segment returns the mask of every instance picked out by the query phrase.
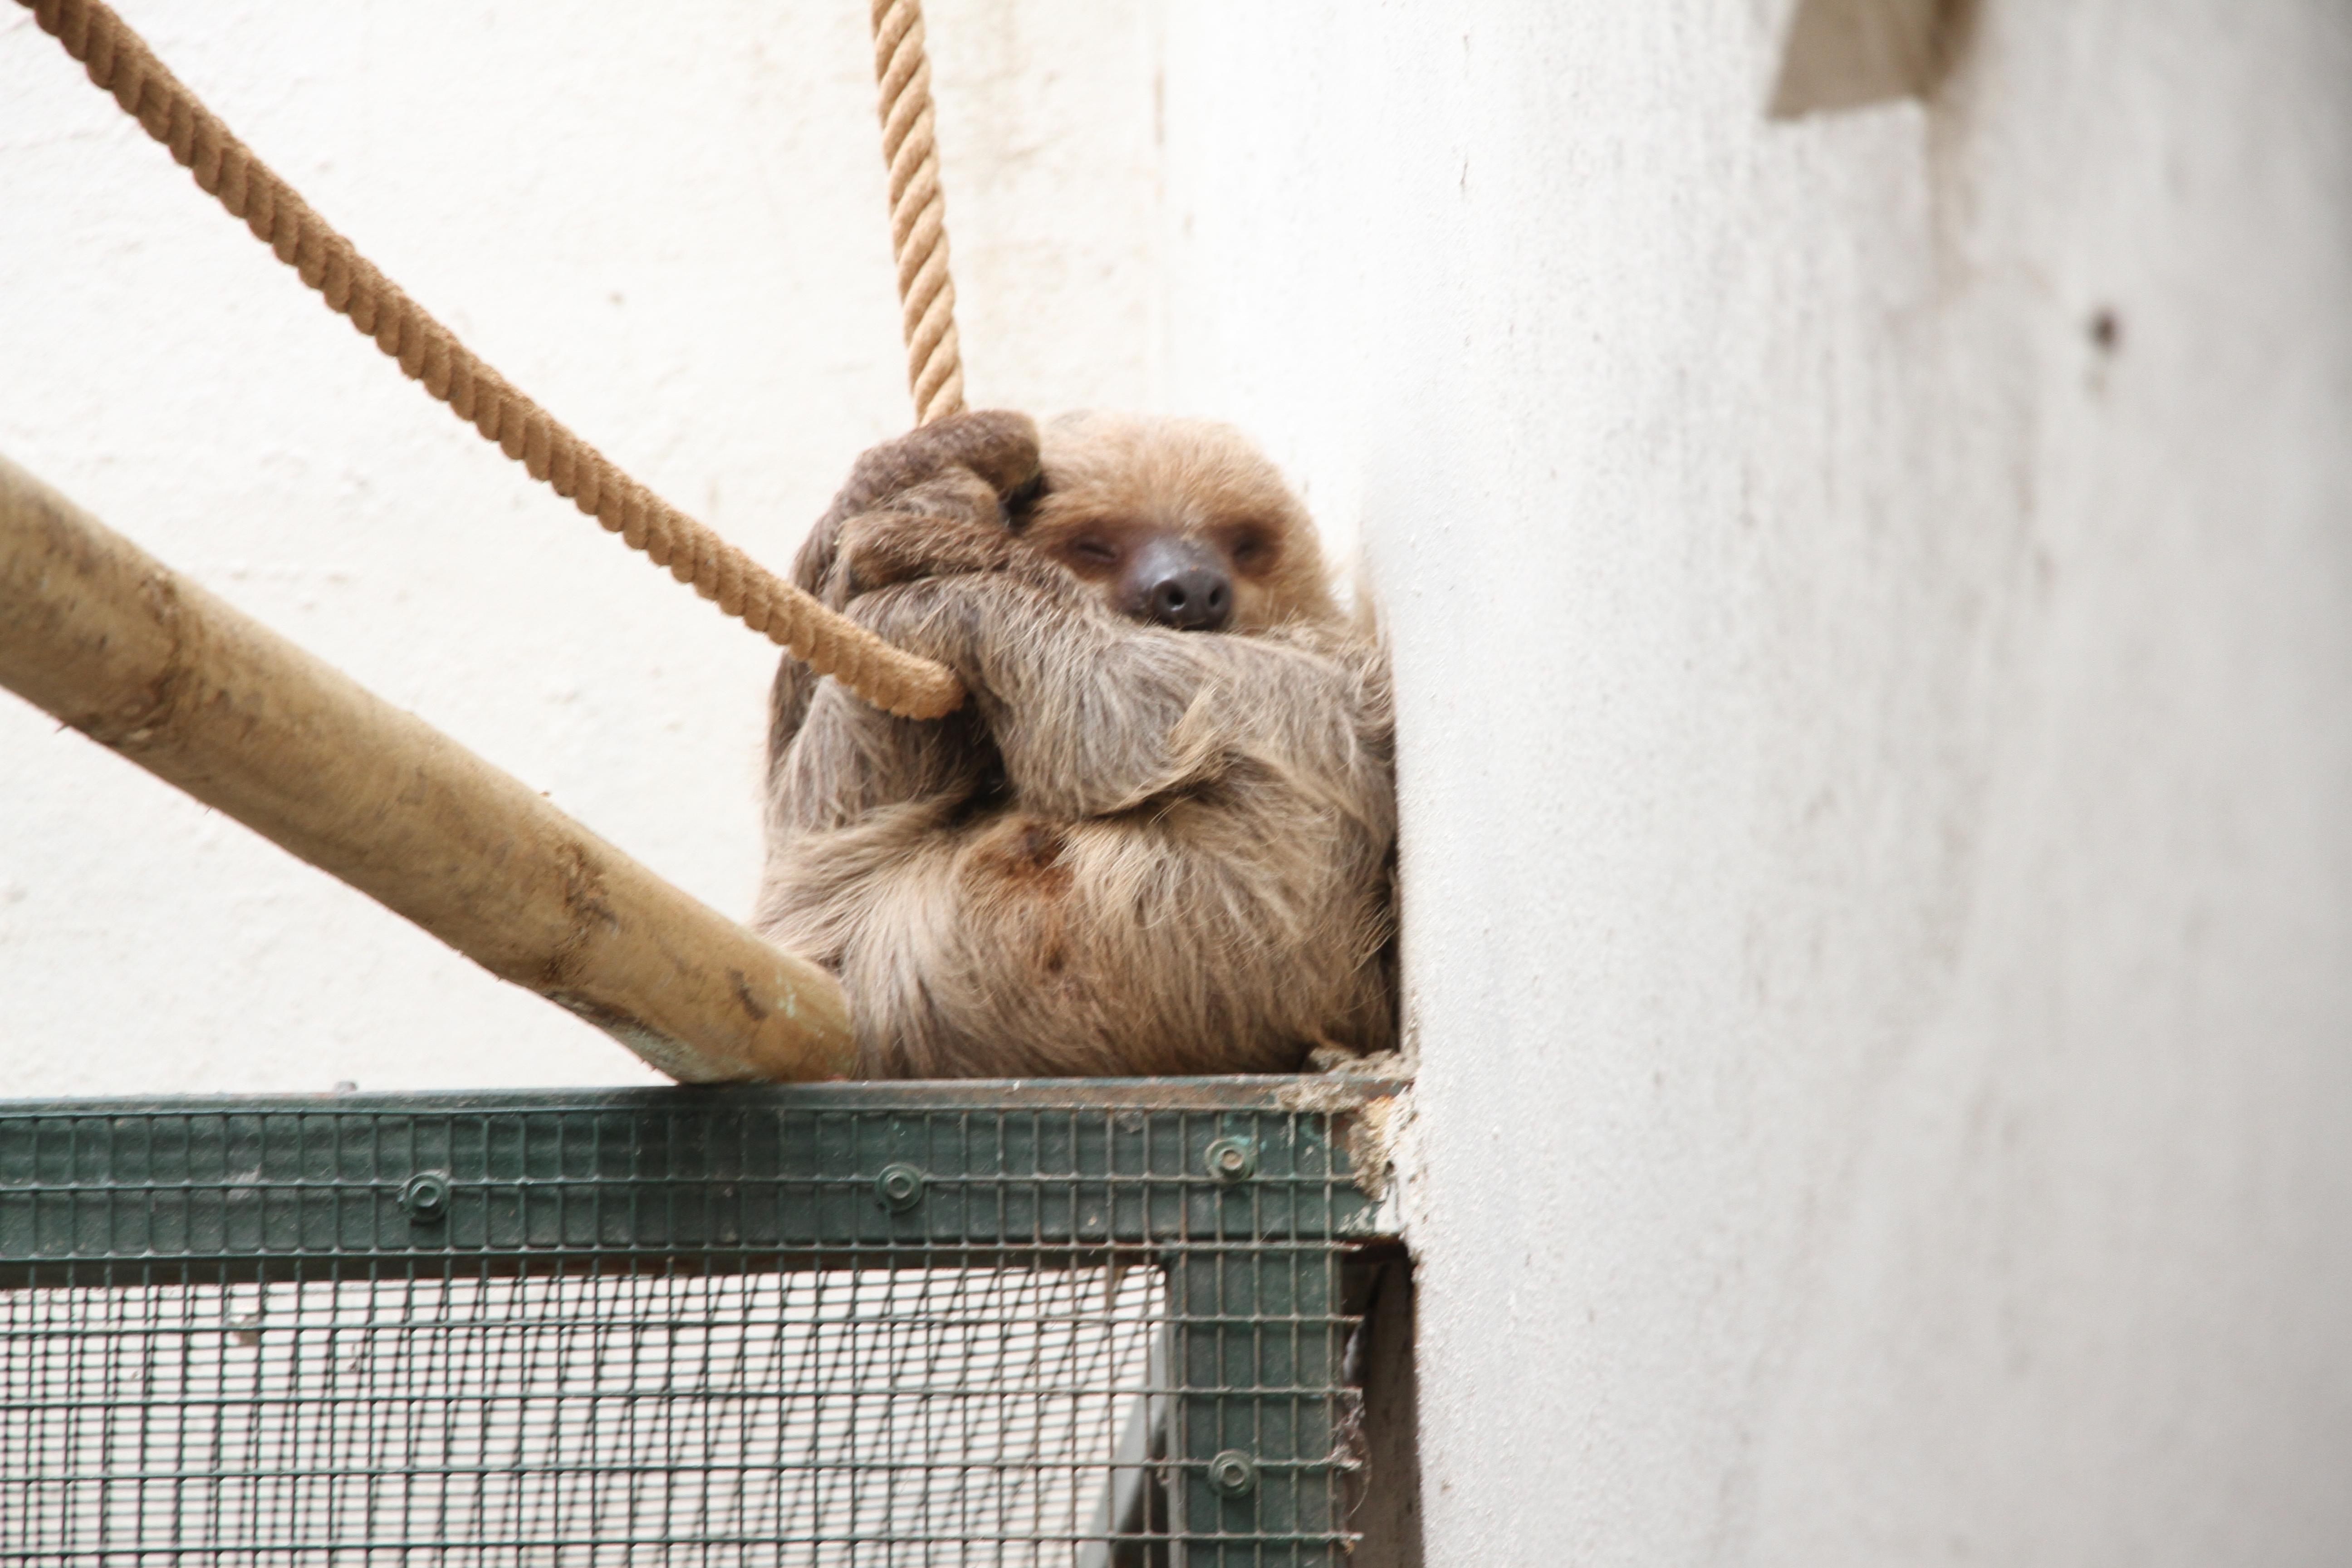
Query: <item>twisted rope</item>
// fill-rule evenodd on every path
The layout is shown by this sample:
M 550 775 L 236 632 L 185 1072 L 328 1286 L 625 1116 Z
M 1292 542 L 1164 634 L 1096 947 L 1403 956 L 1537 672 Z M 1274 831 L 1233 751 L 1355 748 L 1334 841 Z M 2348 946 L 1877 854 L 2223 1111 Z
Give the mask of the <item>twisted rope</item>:
M 909 383 L 919 425 L 963 411 L 964 403 L 959 338 L 953 317 L 954 288 L 949 273 L 944 210 L 929 68 L 919 0 L 871 0 L 884 155 L 888 167 L 890 228 L 908 355 Z
M 952 710 L 964 700 L 962 687 L 947 668 L 891 646 L 821 604 L 639 484 L 484 363 L 329 226 L 161 64 L 144 42 L 101 0 L 22 0 L 47 31 L 212 195 L 323 298 L 427 390 L 541 480 L 722 609 L 878 707 L 901 716 L 930 719 Z M 935 404 L 942 394 L 961 404 L 942 242 L 931 300 L 940 300 L 948 368 L 931 383 Z M 935 232 L 938 205 L 934 150 L 929 212 Z M 929 118 L 927 104 L 918 111 L 928 144 Z M 912 305 L 903 262 L 900 289 Z M 917 25 L 915 75 L 922 75 Z

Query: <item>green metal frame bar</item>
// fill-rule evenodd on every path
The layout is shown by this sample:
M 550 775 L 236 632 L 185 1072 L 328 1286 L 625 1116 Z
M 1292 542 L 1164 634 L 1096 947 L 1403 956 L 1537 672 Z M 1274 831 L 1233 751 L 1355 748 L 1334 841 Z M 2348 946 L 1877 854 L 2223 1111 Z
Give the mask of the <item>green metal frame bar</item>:
M 1331 1563 L 1347 1538 L 1332 1505 L 1349 1259 L 1382 1237 L 1374 1204 L 1350 1178 L 1350 1119 L 1396 1086 L 1340 1079 L 806 1084 L 762 1088 L 0 1102 L 0 1289 L 205 1280 L 360 1278 L 398 1268 L 522 1274 L 564 1270 L 731 1271 L 1009 1263 L 1034 1268 L 1150 1261 L 1168 1274 L 1170 1387 L 1155 1392 L 1160 1463 L 1178 1478 L 1170 1511 L 1178 1563 Z M 1162 1561 L 1112 1550 L 1108 1561 Z

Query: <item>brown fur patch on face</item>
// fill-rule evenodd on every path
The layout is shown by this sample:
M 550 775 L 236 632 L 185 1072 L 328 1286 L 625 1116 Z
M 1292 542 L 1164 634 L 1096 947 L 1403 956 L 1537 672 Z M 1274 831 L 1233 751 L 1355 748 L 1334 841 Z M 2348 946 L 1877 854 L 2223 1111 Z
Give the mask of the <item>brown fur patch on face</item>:
M 1338 615 L 1312 521 L 1271 462 L 1230 426 L 1205 420 L 1090 413 L 1062 416 L 1044 428 L 1041 443 L 1045 490 L 1024 519 L 1024 538 L 1109 595 L 1124 555 L 1154 533 L 1175 533 L 1215 548 L 1232 567 L 1235 607 L 1225 631 L 1249 634 L 1297 620 L 1330 621 Z

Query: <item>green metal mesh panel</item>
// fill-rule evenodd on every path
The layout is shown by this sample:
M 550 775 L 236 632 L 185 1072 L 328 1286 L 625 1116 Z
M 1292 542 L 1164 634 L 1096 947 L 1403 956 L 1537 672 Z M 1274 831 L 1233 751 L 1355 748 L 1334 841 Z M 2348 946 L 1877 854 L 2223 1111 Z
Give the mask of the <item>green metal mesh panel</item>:
M 1326 1563 L 1341 1556 L 1352 1394 L 1341 1385 L 1350 1258 L 1372 1223 L 1343 1156 L 1345 1109 L 1286 1110 L 1287 1079 L 1174 1083 L 856 1085 L 720 1091 L 0 1104 L 0 1563 L 934 1564 Z

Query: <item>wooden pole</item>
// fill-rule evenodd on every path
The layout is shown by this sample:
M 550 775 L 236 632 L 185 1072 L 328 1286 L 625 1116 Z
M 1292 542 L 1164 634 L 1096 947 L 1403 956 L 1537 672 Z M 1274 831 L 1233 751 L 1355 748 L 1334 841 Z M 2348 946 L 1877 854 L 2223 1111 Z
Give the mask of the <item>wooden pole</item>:
M 604 1029 L 664 1072 L 686 1082 L 813 1079 L 847 1073 L 854 1058 L 846 1006 L 837 984 L 816 965 L 772 948 L 581 827 L 527 786 L 159 563 L 24 471 L 0 458 L 0 682 L 61 721 L 372 897 L 501 977 L 544 995 Z

